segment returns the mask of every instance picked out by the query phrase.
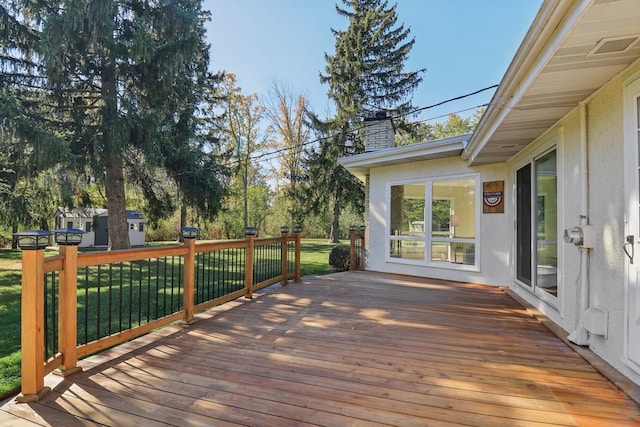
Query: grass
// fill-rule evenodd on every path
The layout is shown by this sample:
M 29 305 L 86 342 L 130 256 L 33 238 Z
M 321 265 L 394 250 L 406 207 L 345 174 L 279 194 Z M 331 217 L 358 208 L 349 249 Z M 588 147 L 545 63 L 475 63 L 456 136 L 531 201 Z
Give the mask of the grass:
M 21 275 L 21 250 L 0 250 L 0 317 L 2 324 L 0 331 L 0 401 L 19 392 L 20 382 L 20 327 Z M 320 239 L 303 239 L 301 245 L 301 272 L 302 276 L 324 274 L 331 272 L 328 263 L 329 253 L 334 245 Z M 46 256 L 57 254 L 57 251 L 47 251 Z

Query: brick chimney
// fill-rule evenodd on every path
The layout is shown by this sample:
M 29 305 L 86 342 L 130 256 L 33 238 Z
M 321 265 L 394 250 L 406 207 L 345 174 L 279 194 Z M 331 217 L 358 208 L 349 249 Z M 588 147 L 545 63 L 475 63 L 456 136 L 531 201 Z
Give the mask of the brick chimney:
M 379 112 L 372 118 L 364 118 L 365 128 L 365 152 L 375 151 L 383 149 L 392 148 L 395 146 L 395 130 L 391 116 L 386 112 Z

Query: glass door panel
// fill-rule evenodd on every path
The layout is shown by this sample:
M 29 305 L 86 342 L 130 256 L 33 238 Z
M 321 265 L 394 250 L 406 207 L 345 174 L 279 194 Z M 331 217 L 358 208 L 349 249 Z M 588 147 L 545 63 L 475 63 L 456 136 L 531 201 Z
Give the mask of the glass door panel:
M 556 152 L 552 151 L 539 159 L 535 162 L 536 178 L 536 287 L 557 297 L 557 185 Z
M 532 273 L 531 222 L 532 224 L 531 215 L 531 165 L 529 164 L 518 170 L 516 179 L 517 181 L 516 231 L 516 278 L 521 282 L 529 286 L 532 286 Z

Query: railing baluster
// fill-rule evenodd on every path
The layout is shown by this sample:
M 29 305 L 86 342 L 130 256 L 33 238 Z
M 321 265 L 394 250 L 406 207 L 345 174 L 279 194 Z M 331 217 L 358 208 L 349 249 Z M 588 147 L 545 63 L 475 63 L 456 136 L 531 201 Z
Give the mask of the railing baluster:
M 89 267 L 85 267 L 85 279 L 84 288 L 85 292 L 84 299 L 84 342 L 82 343 L 86 344 L 89 340 Z
M 113 285 L 113 264 L 109 264 L 108 275 L 108 291 L 107 306 L 108 310 L 107 319 L 107 336 L 111 335 L 112 331 L 112 311 L 113 311 L 112 307 Z
M 170 313 L 174 313 L 174 295 L 175 275 L 175 258 L 173 255 L 171 258 L 171 288 L 170 309 Z
M 134 266 L 134 262 L 130 262 L 132 263 L 129 263 L 129 302 L 128 321 L 128 325 L 129 329 L 131 329 L 133 325 L 132 321 L 133 321 L 132 317 L 133 307 L 133 290 Z
M 121 332 L 123 329 L 123 277 L 123 271 L 124 267 L 122 263 L 120 263 L 119 274 L 119 290 L 118 313 L 118 332 Z
M 97 297 L 96 320 L 96 339 L 98 339 L 102 336 L 100 335 L 101 305 L 101 285 L 102 267 L 103 266 L 99 265 L 97 271 L 98 276 L 97 277 Z
M 221 298 L 244 293 L 245 297 L 251 298 L 257 286 L 263 287 L 281 280 L 285 283 L 293 270 L 299 281 L 300 233 L 296 232 L 295 241 L 284 234 L 280 238 L 256 239 L 254 235 L 247 235 L 245 241 L 217 244 L 206 243 L 207 247 L 196 253 L 195 240 L 186 251 L 183 247 L 161 248 L 154 257 L 155 249 L 146 248 L 138 254 L 135 250 L 130 252 L 113 251 L 114 262 L 105 261 L 106 255 L 94 256 L 89 253 L 74 256 L 76 264 L 70 263 L 71 256 L 67 250 L 60 250 L 63 261 L 58 258 L 47 264 L 49 276 L 43 271 L 40 295 L 42 309 L 29 308 L 42 314 L 39 329 L 43 331 L 42 343 L 32 346 L 40 359 L 49 359 L 47 370 L 62 366 L 64 370 L 75 366 L 78 356 L 83 357 L 102 348 L 117 344 L 119 340 L 130 339 L 184 316 L 187 321 L 193 320 L 196 298 L 199 305 L 198 310 L 210 307 Z M 23 273 L 23 277 L 34 282 L 33 273 Z M 78 288 L 78 279 L 82 274 L 84 282 Z M 69 274 L 73 277 L 73 286 L 69 285 Z M 73 317 L 74 327 L 67 326 Z M 83 272 L 77 270 L 81 260 Z M 73 355 L 72 346 L 78 352 Z M 30 381 L 28 372 L 25 381 Z

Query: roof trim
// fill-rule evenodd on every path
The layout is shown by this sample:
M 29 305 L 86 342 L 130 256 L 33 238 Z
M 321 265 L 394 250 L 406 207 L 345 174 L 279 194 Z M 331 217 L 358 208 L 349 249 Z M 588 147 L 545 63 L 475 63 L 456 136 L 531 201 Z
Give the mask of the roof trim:
M 547 64 L 555 52 L 574 25 L 591 4 L 591 0 L 545 0 L 540 10 L 492 98 L 489 106 L 478 124 L 473 136 L 460 157 L 472 166 L 476 158 L 488 142 L 507 115 L 519 102 L 541 71 Z
M 424 141 L 419 143 L 403 146 L 368 152 L 361 154 L 341 158 L 337 161 L 351 173 L 364 182 L 371 169 L 374 168 L 406 163 L 442 158 L 459 156 L 467 145 L 472 134 L 468 133 L 437 140 Z

